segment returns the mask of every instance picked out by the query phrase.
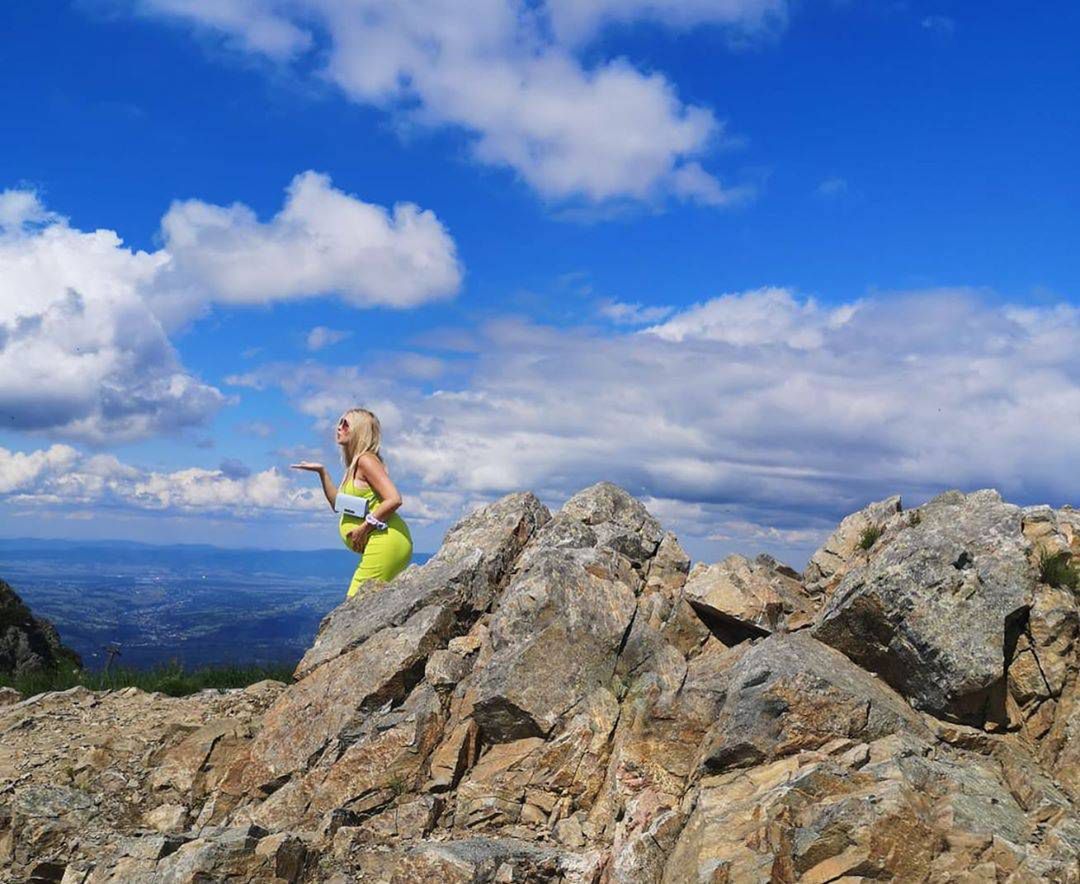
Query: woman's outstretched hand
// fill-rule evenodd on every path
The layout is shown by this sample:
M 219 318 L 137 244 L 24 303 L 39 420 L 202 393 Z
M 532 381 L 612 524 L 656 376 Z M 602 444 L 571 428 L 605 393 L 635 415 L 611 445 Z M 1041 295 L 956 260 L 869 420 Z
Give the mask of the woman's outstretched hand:
M 321 474 L 325 469 L 324 464 L 306 461 L 301 461 L 301 462 L 289 465 L 292 468 L 313 471 Z

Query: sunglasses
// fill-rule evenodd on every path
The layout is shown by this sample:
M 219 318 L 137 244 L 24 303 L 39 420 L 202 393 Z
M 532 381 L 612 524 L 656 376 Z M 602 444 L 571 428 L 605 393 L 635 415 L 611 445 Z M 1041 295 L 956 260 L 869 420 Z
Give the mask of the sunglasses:
M 341 418 L 339 422 L 338 426 L 347 429 L 350 427 L 346 418 Z

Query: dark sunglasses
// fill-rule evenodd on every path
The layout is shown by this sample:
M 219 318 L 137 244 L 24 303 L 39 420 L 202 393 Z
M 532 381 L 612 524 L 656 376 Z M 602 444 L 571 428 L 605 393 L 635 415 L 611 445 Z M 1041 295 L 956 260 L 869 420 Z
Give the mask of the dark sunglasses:
M 346 429 L 350 428 L 347 419 L 344 417 L 340 419 L 338 426 Z

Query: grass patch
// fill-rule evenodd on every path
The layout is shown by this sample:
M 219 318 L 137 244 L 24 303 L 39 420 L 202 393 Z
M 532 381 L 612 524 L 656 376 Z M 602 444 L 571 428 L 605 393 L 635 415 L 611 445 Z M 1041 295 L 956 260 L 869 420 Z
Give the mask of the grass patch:
M 148 692 L 159 692 L 176 697 L 190 695 L 208 688 L 221 689 L 242 688 L 262 680 L 270 679 L 291 683 L 294 665 L 249 666 L 225 665 L 186 670 L 177 661 L 147 669 L 136 669 L 124 667 L 112 667 L 108 673 L 79 670 L 66 667 L 14 677 L 0 675 L 0 685 L 16 689 L 26 698 L 45 692 L 65 690 L 80 685 L 92 690 L 113 690 L 132 686 Z
M 1071 562 L 1071 553 L 1066 550 L 1052 552 L 1044 547 L 1039 550 L 1039 563 L 1040 581 L 1051 586 L 1070 589 L 1076 592 L 1080 587 L 1080 572 Z
M 868 525 L 862 532 L 860 536 L 859 547 L 864 550 L 869 550 L 876 542 L 880 538 L 882 531 L 880 527 L 876 525 Z

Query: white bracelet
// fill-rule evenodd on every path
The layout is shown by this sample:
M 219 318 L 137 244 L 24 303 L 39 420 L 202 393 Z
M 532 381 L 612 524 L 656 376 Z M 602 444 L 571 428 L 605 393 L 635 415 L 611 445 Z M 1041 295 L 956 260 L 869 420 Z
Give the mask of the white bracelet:
M 368 512 L 365 517 L 365 521 L 371 524 L 377 528 L 385 530 L 387 528 L 387 524 L 377 519 L 372 512 Z

